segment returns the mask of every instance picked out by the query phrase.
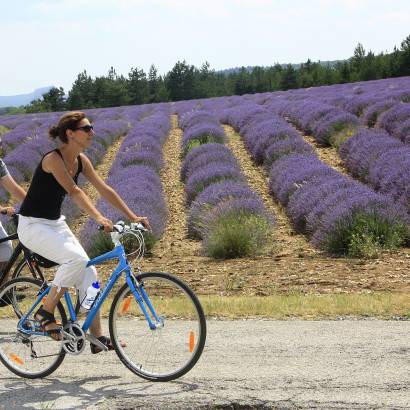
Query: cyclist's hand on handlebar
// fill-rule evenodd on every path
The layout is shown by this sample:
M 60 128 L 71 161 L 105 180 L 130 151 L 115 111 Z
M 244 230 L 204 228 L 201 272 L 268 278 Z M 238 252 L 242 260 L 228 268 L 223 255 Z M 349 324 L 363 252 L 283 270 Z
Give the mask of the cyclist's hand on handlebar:
M 150 227 L 149 221 L 147 217 L 137 217 L 131 222 L 137 223 L 141 223 L 148 231 L 152 232 L 151 225 Z
M 107 232 L 112 232 L 113 230 L 113 225 L 112 221 L 104 217 L 103 217 L 96 219 L 97 224 L 104 228 L 104 231 Z
M 1 208 L 0 212 L 5 215 L 7 214 L 7 215 L 11 217 L 12 216 L 17 212 L 15 211 L 14 207 L 6 206 L 8 207 L 1 207 Z

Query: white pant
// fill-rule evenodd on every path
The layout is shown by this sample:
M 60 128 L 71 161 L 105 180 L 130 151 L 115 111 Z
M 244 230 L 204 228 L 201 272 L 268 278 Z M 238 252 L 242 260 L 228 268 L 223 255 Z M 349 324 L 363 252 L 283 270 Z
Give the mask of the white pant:
M 0 243 L 0 263 L 5 262 L 9 260 L 11 256 L 13 251 L 13 247 L 11 241 L 8 241 Z M 0 221 L 0 238 L 4 238 L 8 236 L 8 235 Z
M 27 217 L 19 215 L 19 220 L 17 233 L 22 244 L 32 251 L 46 258 L 59 264 L 55 277 L 52 284 L 58 288 L 67 287 L 74 287 L 79 290 L 80 301 L 85 297 L 86 291 L 91 284 L 97 280 L 97 273 L 94 266 L 86 267 L 89 259 L 85 251 L 66 223 L 63 215 L 57 220 L 50 220 L 41 218 Z

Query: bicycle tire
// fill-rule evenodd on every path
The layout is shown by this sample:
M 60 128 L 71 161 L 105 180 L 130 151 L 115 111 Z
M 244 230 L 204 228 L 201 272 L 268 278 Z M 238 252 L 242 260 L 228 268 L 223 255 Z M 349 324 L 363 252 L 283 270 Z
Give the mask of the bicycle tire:
M 33 268 L 35 272 L 35 274 L 34 275 L 29 266 L 29 263 L 24 257 L 17 265 L 13 272 L 12 277 L 12 279 L 15 279 L 19 277 L 27 277 L 29 276 L 24 273 L 23 275 L 22 273 L 23 269 L 27 267 L 30 274 L 33 278 L 41 280 L 45 280 L 45 277 L 43 272 L 39 266 L 33 266 Z
M 147 380 L 160 382 L 174 380 L 187 373 L 196 364 L 204 349 L 206 337 L 206 321 L 202 307 L 196 295 L 184 282 L 172 275 L 165 273 L 149 272 L 137 276 L 137 281 L 142 283 L 159 317 L 168 307 L 159 305 L 166 299 L 170 301 L 177 300 L 186 310 L 177 314 L 169 313 L 163 327 L 153 331 L 149 329 L 146 319 L 142 315 L 139 307 L 128 285 L 124 284 L 118 291 L 114 298 L 110 311 L 109 320 L 109 328 L 111 340 L 116 353 L 124 365 L 135 374 Z M 131 350 L 136 343 L 140 346 L 147 340 L 146 344 L 151 345 L 149 354 L 152 350 L 152 340 L 161 338 L 162 331 L 166 332 L 167 342 L 157 347 L 163 351 L 162 355 L 169 354 L 167 359 L 170 363 L 187 354 L 188 357 L 180 367 L 159 372 L 144 368 L 145 364 L 140 361 L 136 363 L 131 357 Z M 126 299 L 135 302 L 135 308 L 131 313 L 127 309 L 127 316 L 122 320 L 120 314 L 120 306 Z M 147 286 L 150 281 L 161 282 L 167 282 L 169 288 L 161 288 L 157 285 L 151 289 Z M 132 323 L 133 331 L 132 336 L 126 336 L 125 328 Z M 120 346 L 124 339 L 128 337 L 131 343 L 124 347 Z M 134 331 L 141 333 L 139 340 Z M 167 362 L 161 362 L 161 366 L 166 366 Z M 174 336 L 174 331 L 182 334 Z M 175 349 L 170 353 L 172 344 Z M 189 341 L 185 338 L 189 333 Z M 151 332 L 151 342 L 148 340 Z M 181 296 L 171 292 L 178 292 Z M 137 350 L 135 355 L 140 356 Z M 157 350 L 154 355 L 159 355 Z M 155 360 L 155 365 L 160 365 Z
M 7 298 L 10 302 L 8 306 L 0 308 L 0 323 L 2 323 L 0 335 L 0 361 L 12 372 L 18 376 L 31 379 L 42 378 L 47 376 L 54 372 L 61 364 L 64 359 L 66 353 L 62 347 L 62 343 L 52 340 L 47 336 L 39 336 L 33 343 L 33 339 L 25 339 L 17 329 L 17 324 L 21 315 L 21 309 L 30 309 L 33 305 L 30 298 L 35 300 L 38 294 L 38 290 L 43 286 L 43 281 L 29 277 L 21 277 L 9 281 L 0 288 L 0 299 Z M 21 367 L 25 362 L 19 354 L 13 353 L 20 350 L 25 352 L 25 356 L 29 358 L 26 361 L 40 359 L 42 358 L 55 357 L 55 361 L 48 365 L 46 369 L 37 371 L 24 371 Z M 46 355 L 38 357 L 33 357 L 33 350 L 37 354 L 33 346 L 35 342 L 42 352 L 42 346 L 38 343 L 52 343 L 52 349 L 57 348 L 57 353 L 52 355 Z M 59 301 L 56 312 L 60 317 L 61 321 L 64 326 L 67 322 L 67 316 L 63 305 Z M 21 292 L 22 298 L 21 300 L 16 296 L 17 292 Z M 30 346 L 31 351 L 29 356 L 27 350 Z M 28 290 L 31 284 L 32 289 L 30 293 Z M 61 347 L 58 351 L 58 343 Z

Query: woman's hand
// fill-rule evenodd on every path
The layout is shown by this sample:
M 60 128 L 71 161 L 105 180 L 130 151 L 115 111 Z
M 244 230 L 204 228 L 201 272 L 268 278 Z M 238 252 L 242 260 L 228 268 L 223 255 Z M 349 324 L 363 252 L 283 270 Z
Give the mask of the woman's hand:
M 15 214 L 16 212 L 14 208 L 15 207 L 8 206 L 6 207 L 0 207 L 0 211 L 2 214 L 6 214 L 11 217 L 11 216 Z
M 102 216 L 96 219 L 97 224 L 103 226 L 105 232 L 112 232 L 113 230 L 113 225 L 112 221 Z
M 136 217 L 134 218 L 133 218 L 132 222 L 136 223 L 140 223 L 150 232 L 152 232 L 151 225 L 150 227 L 149 221 L 147 217 Z

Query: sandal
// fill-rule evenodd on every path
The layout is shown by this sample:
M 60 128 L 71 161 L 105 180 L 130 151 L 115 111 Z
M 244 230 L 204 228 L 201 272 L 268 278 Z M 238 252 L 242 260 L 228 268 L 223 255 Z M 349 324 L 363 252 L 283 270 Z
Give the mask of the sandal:
M 114 347 L 113 346 L 110 338 L 105 336 L 101 336 L 97 338 L 97 339 L 108 348 L 108 351 L 113 350 L 114 350 Z M 91 351 L 92 354 L 96 354 L 101 352 L 104 350 L 91 343 L 90 345 Z M 121 347 L 126 347 L 126 344 L 122 342 L 121 343 Z
M 53 340 L 58 341 L 62 341 L 62 336 L 61 332 L 62 328 L 60 327 L 50 329 L 46 329 L 46 326 L 53 325 L 51 324 L 56 324 L 56 320 L 53 314 L 47 311 L 41 306 L 34 315 L 34 319 L 40 323 L 40 329 L 49 335 Z

